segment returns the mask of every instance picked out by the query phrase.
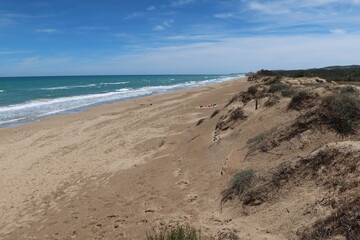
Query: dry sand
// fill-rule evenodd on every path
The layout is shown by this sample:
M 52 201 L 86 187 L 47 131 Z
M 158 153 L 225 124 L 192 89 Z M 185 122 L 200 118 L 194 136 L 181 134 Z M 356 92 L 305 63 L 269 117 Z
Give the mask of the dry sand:
M 86 239 L 98 235 L 91 228 L 90 222 L 97 222 L 94 218 L 112 215 L 133 218 L 135 226 L 124 229 L 112 229 L 111 236 L 121 233 L 129 239 L 136 239 L 150 229 L 154 220 L 146 220 L 149 215 L 166 214 L 166 219 L 188 218 L 189 220 L 203 211 L 207 204 L 218 204 L 217 200 L 218 192 L 212 183 L 221 177 L 220 172 L 223 159 L 215 158 L 222 153 L 207 148 L 213 143 L 212 139 L 213 129 L 194 128 L 198 120 L 211 114 L 216 109 L 198 109 L 201 104 L 216 103 L 220 109 L 233 94 L 247 88 L 249 84 L 243 79 L 232 81 L 204 87 L 184 90 L 173 93 L 141 98 L 94 108 L 82 113 L 45 119 L 38 122 L 14 128 L 0 130 L 0 163 L 1 169 L 0 186 L 1 190 L 0 207 L 0 236 L 6 236 L 6 239 L 27 239 L 38 230 L 46 228 L 45 233 L 63 239 L 75 230 L 80 239 Z M 38 235 L 35 239 L 48 239 L 50 236 Z M 69 219 L 60 215 L 70 213 Z M 86 209 L 86 212 L 80 211 L 79 207 Z
M 0 186 L 2 190 L 0 201 L 0 239 L 146 239 L 146 233 L 153 228 L 189 223 L 202 231 L 203 239 L 230 239 L 253 240 L 297 239 L 318 220 L 337 215 L 338 203 L 346 203 L 353 199 L 359 199 L 359 141 L 353 141 L 354 136 L 342 137 L 325 127 L 318 129 L 310 126 L 302 132 L 294 128 L 296 122 L 312 110 L 290 111 L 287 106 L 291 98 L 282 97 L 273 107 L 265 107 L 268 96 L 259 100 L 259 109 L 255 111 L 255 100 L 251 99 L 245 104 L 238 100 L 228 106 L 224 107 L 234 95 L 246 90 L 253 84 L 244 78 L 205 87 L 184 90 L 173 93 L 146 97 L 94 108 L 82 113 L 45 119 L 38 122 L 15 128 L 0 130 Z M 245 207 L 237 197 L 220 208 L 221 193 L 235 173 L 248 168 L 256 169 L 258 177 L 258 199 Z M 267 131 L 274 133 L 268 143 L 276 141 L 290 133 L 289 138 L 264 151 L 258 149 L 248 155 L 250 146 L 247 140 Z M 240 105 L 243 109 L 247 119 L 231 122 L 228 130 L 219 131 L 214 128 L 219 122 L 228 120 L 222 116 L 230 116 Z M 305 156 L 310 161 L 320 153 L 332 162 L 331 166 L 313 167 L 300 161 Z M 320 94 L 329 94 L 335 86 L 313 88 Z M 199 105 L 217 103 L 217 108 L 200 109 Z M 286 162 L 298 164 L 298 168 L 284 168 Z M 220 238 L 229 233 L 236 237 Z M 221 111 L 216 116 L 211 117 L 215 110 Z M 344 145 L 351 150 L 338 150 Z M 280 180 L 274 185 L 274 177 Z M 336 239 L 346 239 L 339 235 Z

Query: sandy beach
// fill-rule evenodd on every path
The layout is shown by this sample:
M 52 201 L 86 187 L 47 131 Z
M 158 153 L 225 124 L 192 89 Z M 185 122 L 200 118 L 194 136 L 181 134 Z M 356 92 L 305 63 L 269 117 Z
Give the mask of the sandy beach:
M 359 210 L 359 167 L 360 147 L 356 127 L 352 135 L 340 135 L 337 129 L 327 121 L 335 112 L 326 110 L 329 105 L 321 104 L 328 99 L 355 98 L 358 91 L 349 88 L 317 78 L 282 78 L 280 83 L 271 84 L 277 77 L 264 76 L 251 83 L 244 78 L 213 85 L 135 99 L 94 108 L 82 113 L 53 117 L 23 126 L 0 130 L 0 186 L 2 190 L 0 202 L 0 239 L 62 239 L 146 239 L 146 234 L 156 229 L 188 224 L 200 230 L 204 239 L 232 240 L 236 239 L 261 240 L 317 239 L 331 229 L 333 236 L 358 236 L 359 228 L 355 218 Z M 252 179 L 243 193 L 232 193 L 235 176 L 242 176 L 237 184 L 244 184 L 243 175 L 246 171 L 253 173 Z M 307 97 L 293 102 L 300 90 Z M 216 104 L 216 108 L 200 108 L 199 105 Z M 327 114 L 326 122 L 319 113 Z M 293 97 L 285 96 L 293 92 Z
M 72 202 L 78 205 L 77 195 L 87 196 L 87 193 L 97 191 L 98 186 L 106 189 L 118 177 L 117 187 L 122 190 L 114 202 L 131 203 L 138 199 L 136 204 L 131 206 L 124 215 L 132 215 L 141 208 L 155 208 L 158 212 L 173 199 L 184 198 L 186 205 L 193 198 L 197 198 L 199 193 L 186 190 L 191 177 L 181 166 L 189 154 L 189 149 L 185 144 L 193 138 L 200 138 L 211 144 L 213 140 L 211 136 L 203 136 L 200 132 L 195 134 L 193 128 L 200 119 L 212 113 L 216 109 L 200 109 L 198 105 L 216 103 L 219 110 L 235 92 L 245 89 L 248 85 L 244 79 L 204 87 L 184 90 L 173 93 L 135 99 L 94 108 L 82 113 L 48 118 L 34 123 L 14 128 L 0 130 L 0 157 L 1 171 L 0 186 L 2 190 L 0 205 L 1 212 L 0 216 L 0 234 L 8 239 L 27 239 L 36 230 L 57 225 L 50 214 L 61 214 L 64 207 Z M 191 159 L 196 159 L 201 154 L 200 162 L 210 152 L 191 142 Z M 162 197 L 162 187 L 167 188 L 176 188 L 178 193 L 174 195 L 164 192 Z M 99 204 L 105 203 L 108 196 L 100 194 L 96 197 Z M 151 221 L 147 224 L 142 223 L 142 229 L 151 228 Z M 143 171 L 148 168 L 146 175 L 136 174 L 137 171 Z M 218 164 L 219 175 L 222 162 L 214 162 L 208 164 Z M 85 217 L 79 211 L 78 221 Z M 98 206 L 86 206 L 97 210 L 95 212 L 99 211 Z M 108 188 L 109 192 L 114 193 L 115 189 Z M 219 193 L 213 192 L 211 197 L 215 197 Z M 204 197 L 194 202 L 205 201 Z M 12 235 L 13 230 L 21 235 Z M 147 195 L 146 199 L 141 199 L 141 195 Z M 181 215 L 188 216 L 185 210 Z M 139 237 L 137 229 L 134 236 Z M 215 198 L 207 201 L 216 202 Z M 201 187 L 211 188 L 211 185 Z M 103 208 L 100 212 L 107 212 Z M 136 239 L 130 235 L 129 239 Z M 43 223 L 38 225 L 40 219 Z M 168 214 L 174 214 L 171 210 Z

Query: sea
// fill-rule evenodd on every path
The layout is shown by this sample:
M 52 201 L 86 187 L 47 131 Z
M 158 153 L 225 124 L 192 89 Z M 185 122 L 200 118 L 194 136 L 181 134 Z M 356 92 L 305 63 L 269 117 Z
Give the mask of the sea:
M 235 79 L 244 76 L 243 74 L 234 74 L 230 75 L 130 75 L 108 76 L 62 76 L 40 77 L 4 77 L 0 78 L 0 128 L 6 128 L 21 125 L 55 115 L 62 115 L 80 112 L 92 107 L 115 102 L 157 94 L 173 92 L 178 90 L 209 85 Z

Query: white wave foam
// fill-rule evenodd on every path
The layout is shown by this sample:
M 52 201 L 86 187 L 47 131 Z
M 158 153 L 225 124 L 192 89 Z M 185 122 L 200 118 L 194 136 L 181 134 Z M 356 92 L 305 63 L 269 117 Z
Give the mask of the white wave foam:
M 0 124 L 8 124 L 17 121 L 21 121 L 30 119 L 34 119 L 67 111 L 77 109 L 82 109 L 88 106 L 117 101 L 144 96 L 174 91 L 187 88 L 203 86 L 230 80 L 240 77 L 241 76 L 236 76 L 232 77 L 224 77 L 200 81 L 192 81 L 173 85 L 149 86 L 136 89 L 126 88 L 118 89 L 112 92 L 93 94 L 78 96 L 56 98 L 54 99 L 41 99 L 29 101 L 24 103 L 0 107 Z
M 87 85 L 83 85 L 67 86 L 54 87 L 48 88 L 40 88 L 40 90 L 58 90 L 67 89 L 80 88 L 95 87 L 96 87 L 96 84 L 89 84 Z
M 83 85 L 65 86 L 54 87 L 46 88 L 40 88 L 40 90 L 63 90 L 77 88 L 85 88 L 94 87 L 98 87 L 102 85 L 121 85 L 129 83 L 130 82 L 112 82 L 108 83 L 104 82 L 106 83 L 91 84 Z
M 5 92 L 5 90 L 0 90 L 0 93 Z
M 130 82 L 113 82 L 109 83 L 101 83 L 98 85 L 120 85 L 127 84 Z

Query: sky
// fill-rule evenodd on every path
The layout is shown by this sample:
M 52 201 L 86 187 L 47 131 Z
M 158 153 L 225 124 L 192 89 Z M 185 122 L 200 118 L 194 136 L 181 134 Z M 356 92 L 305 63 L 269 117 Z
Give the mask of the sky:
M 137 74 L 209 74 L 240 73 L 262 69 L 299 69 L 341 65 L 360 64 L 360 0 L 156 0 L 0 0 L 0 76 L 90 75 Z

